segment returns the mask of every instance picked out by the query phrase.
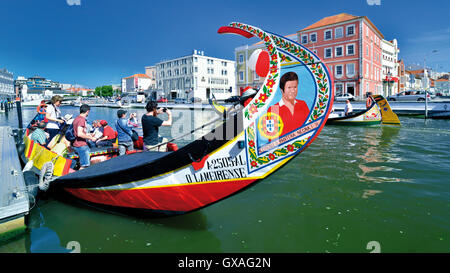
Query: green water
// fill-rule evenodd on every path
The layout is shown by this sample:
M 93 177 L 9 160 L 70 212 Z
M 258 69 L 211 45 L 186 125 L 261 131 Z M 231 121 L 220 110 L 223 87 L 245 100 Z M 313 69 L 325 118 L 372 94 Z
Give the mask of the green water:
M 381 252 L 450 252 L 450 120 L 426 120 L 409 117 L 400 117 L 402 127 L 388 126 L 362 127 L 326 126 L 314 143 L 280 170 L 245 191 L 196 212 L 180 216 L 158 219 L 137 218 L 112 214 L 68 202 L 58 201 L 51 197 L 39 201 L 31 212 L 28 232 L 21 238 L 0 247 L 0 252 L 26 252 L 63 251 L 69 241 L 78 241 L 82 253 L 139 252 L 151 253 L 194 252 L 293 252 L 297 253 L 310 252 L 370 252 L 369 242 L 376 241 Z M 112 122 L 115 118 L 115 109 L 94 108 L 89 119 L 103 118 Z M 15 113 L 10 113 L 8 118 L 0 113 L 0 125 L 16 125 Z M 24 109 L 24 120 L 28 120 L 33 115 L 34 109 Z M 71 111 L 75 114 L 76 108 L 63 108 L 63 114 Z M 208 112 L 206 118 L 214 118 L 214 113 Z M 141 114 L 144 110 L 132 110 Z M 182 112 L 175 110 L 175 116 Z M 163 134 L 172 133 L 167 129 Z

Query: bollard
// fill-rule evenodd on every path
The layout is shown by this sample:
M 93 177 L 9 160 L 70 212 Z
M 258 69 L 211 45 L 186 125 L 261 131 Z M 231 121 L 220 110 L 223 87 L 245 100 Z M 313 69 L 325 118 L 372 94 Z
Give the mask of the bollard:
M 19 129 L 23 129 L 22 112 L 21 106 L 21 102 L 20 100 L 16 100 L 16 104 L 18 119 L 19 125 Z

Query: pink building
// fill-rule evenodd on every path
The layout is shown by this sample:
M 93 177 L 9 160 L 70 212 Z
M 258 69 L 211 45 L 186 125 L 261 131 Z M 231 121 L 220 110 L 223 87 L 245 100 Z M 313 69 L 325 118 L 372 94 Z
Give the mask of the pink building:
M 359 17 L 344 13 L 337 15 L 326 17 L 311 25 L 297 32 L 299 42 L 307 47 L 322 59 L 328 67 L 334 78 L 334 84 L 335 94 L 342 93 L 350 93 L 360 99 L 364 99 L 368 92 L 375 94 L 382 94 L 383 83 L 382 82 L 382 51 L 381 46 L 383 35 L 365 15 Z

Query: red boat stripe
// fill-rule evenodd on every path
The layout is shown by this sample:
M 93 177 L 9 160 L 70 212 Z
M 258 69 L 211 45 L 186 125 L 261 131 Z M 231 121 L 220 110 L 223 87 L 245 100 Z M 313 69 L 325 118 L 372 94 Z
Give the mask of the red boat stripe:
M 137 189 L 115 190 L 98 190 L 78 188 L 65 188 L 65 190 L 80 199 L 95 203 L 112 206 L 156 210 L 186 212 L 200 208 L 230 195 L 256 181 L 256 179 L 250 179 L 246 180 L 242 180 L 184 185 Z
M 62 175 L 64 175 L 68 174 L 72 161 L 71 159 L 66 159 Z
M 33 140 L 30 140 L 30 143 L 27 155 L 27 156 L 25 157 L 30 158 L 31 154 L 33 150 L 34 142 Z

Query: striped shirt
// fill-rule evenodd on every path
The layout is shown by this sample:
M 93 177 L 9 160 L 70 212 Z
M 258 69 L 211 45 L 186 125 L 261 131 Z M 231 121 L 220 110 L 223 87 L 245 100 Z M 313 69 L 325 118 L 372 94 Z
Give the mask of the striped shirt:
M 41 128 L 36 128 L 32 134 L 31 134 L 30 138 L 35 141 L 42 145 L 45 145 L 46 143 L 47 137 L 44 131 L 45 130 L 39 129 Z

